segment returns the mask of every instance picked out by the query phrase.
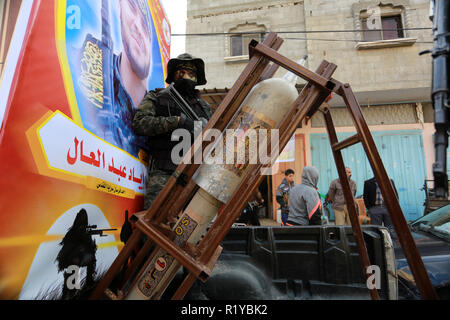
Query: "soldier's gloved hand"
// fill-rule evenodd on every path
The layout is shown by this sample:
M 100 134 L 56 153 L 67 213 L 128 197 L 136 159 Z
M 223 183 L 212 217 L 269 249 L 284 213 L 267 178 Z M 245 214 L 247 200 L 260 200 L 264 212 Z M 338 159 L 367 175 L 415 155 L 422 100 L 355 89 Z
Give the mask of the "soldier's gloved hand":
M 180 121 L 179 119 L 178 126 L 179 128 L 183 128 L 191 132 L 195 131 L 194 130 L 194 121 L 187 117 L 186 115 L 182 114 L 180 116 Z

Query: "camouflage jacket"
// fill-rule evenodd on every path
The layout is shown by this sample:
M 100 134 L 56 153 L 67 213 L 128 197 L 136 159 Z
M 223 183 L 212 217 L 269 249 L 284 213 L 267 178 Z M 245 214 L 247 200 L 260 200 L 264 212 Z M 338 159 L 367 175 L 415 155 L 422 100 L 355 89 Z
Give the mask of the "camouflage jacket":
M 149 152 L 152 157 L 153 168 L 168 171 L 173 171 L 177 167 L 172 162 L 170 155 L 172 149 L 178 142 L 171 141 L 171 133 L 179 127 L 178 118 L 182 112 L 168 94 L 166 89 L 157 89 L 148 92 L 140 104 L 132 122 L 132 127 L 135 133 L 139 135 L 148 137 L 148 148 Z M 198 97 L 195 99 L 185 99 L 191 107 L 199 116 L 208 119 L 211 117 L 211 111 L 209 105 L 203 100 Z

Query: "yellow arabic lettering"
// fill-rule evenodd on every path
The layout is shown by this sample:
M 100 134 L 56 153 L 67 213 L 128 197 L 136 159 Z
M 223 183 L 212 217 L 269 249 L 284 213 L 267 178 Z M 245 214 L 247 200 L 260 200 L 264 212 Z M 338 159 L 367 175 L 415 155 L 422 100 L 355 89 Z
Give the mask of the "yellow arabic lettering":
M 102 50 L 98 46 L 98 45 L 90 41 L 87 41 L 84 49 L 83 56 L 81 60 L 81 74 L 78 82 L 88 100 L 92 102 L 95 106 L 99 108 L 103 108 L 103 81 Z

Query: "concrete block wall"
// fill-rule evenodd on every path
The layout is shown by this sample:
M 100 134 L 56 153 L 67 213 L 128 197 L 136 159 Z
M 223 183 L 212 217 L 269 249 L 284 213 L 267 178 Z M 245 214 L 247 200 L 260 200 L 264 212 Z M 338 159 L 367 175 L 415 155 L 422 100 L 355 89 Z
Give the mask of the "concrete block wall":
M 241 24 L 240 30 L 251 30 L 255 26 L 263 26 L 266 31 L 276 31 L 285 41 L 279 52 L 288 57 L 298 61 L 306 52 L 309 56 L 306 66 L 313 70 L 325 59 L 339 65 L 334 77 L 341 81 L 350 83 L 354 91 L 375 91 L 391 89 L 420 88 L 429 87 L 431 82 L 431 55 L 418 56 L 419 52 L 432 48 L 432 30 L 405 30 L 405 37 L 418 39 L 412 46 L 357 50 L 356 45 L 362 36 L 360 32 L 305 33 L 282 33 L 292 31 L 360 30 L 359 13 L 355 12 L 355 6 L 359 9 L 380 3 L 375 0 L 331 0 L 250 1 L 228 0 L 224 1 L 188 0 L 187 27 L 187 34 L 216 33 L 208 36 L 187 36 L 186 51 L 205 59 L 208 82 L 205 88 L 230 88 L 247 64 L 248 60 L 230 62 L 225 59 L 229 54 L 229 37 L 224 34 Z M 423 27 L 431 28 L 432 24 L 428 17 L 429 11 L 429 0 L 388 0 L 380 2 L 384 5 L 392 4 L 404 6 L 404 27 L 411 28 Z M 275 76 L 282 76 L 285 71 L 281 69 Z M 320 41 L 325 39 L 334 41 Z
M 405 37 L 418 39 L 412 46 L 358 50 L 355 47 L 362 34 L 358 32 L 311 33 L 307 34 L 310 39 L 322 38 L 348 41 L 324 41 L 310 40 L 306 42 L 309 56 L 309 62 L 312 69 L 319 64 L 321 60 L 325 59 L 338 65 L 334 78 L 351 84 L 354 91 L 375 91 L 379 90 L 429 87 L 431 82 L 431 55 L 418 55 L 420 51 L 432 48 L 432 30 L 407 30 Z M 429 0 L 404 0 L 370 1 L 341 0 L 337 1 L 319 0 L 304 0 L 306 31 L 331 30 L 357 30 L 361 27 L 352 6 L 356 4 L 362 7 L 380 3 L 384 4 L 404 5 L 404 27 L 413 28 L 422 27 L 431 28 L 432 24 L 428 17 L 429 11 Z
M 262 27 L 268 32 L 272 31 L 277 32 L 304 30 L 305 26 L 303 1 L 294 0 L 288 1 L 238 1 L 234 0 L 218 1 L 188 0 L 187 25 L 186 32 L 190 34 L 205 33 L 227 33 L 237 26 L 242 25 L 238 31 L 251 31 L 254 26 Z M 209 36 L 197 36 L 187 37 L 186 46 L 186 51 L 203 58 L 205 62 L 208 82 L 204 87 L 209 88 L 231 88 L 247 64 L 249 60 L 233 61 L 226 61 L 225 57 L 230 56 L 229 49 L 229 38 L 225 35 L 213 35 Z M 300 59 L 306 52 L 306 40 L 286 39 L 279 51 L 283 55 L 295 60 Z M 299 38 L 297 35 L 279 33 L 282 38 Z M 286 70 L 280 70 L 275 76 L 282 76 Z

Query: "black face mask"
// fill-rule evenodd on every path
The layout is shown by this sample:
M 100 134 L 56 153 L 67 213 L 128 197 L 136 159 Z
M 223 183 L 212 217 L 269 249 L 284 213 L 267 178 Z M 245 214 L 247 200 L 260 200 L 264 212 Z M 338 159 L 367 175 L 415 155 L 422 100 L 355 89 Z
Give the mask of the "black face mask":
M 195 97 L 196 95 L 195 90 L 196 82 L 193 81 L 189 79 L 179 79 L 174 82 L 174 86 L 175 88 L 181 95 L 189 97 Z

